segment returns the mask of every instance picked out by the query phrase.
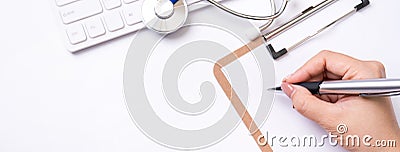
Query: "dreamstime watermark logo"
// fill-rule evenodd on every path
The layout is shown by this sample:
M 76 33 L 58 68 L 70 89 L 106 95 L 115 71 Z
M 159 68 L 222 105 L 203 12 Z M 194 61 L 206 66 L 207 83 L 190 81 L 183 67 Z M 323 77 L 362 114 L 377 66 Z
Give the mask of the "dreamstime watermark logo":
M 146 79 L 154 79 L 153 82 L 158 80 L 157 76 L 146 77 L 146 70 L 150 68 L 149 63 L 153 56 L 161 51 L 168 52 L 162 44 L 164 42 L 168 42 L 172 44 L 179 44 L 165 61 L 159 60 L 159 66 L 163 66 L 162 72 L 160 76 L 164 100 L 168 103 L 169 107 L 179 114 L 190 118 L 204 114 L 217 102 L 222 102 L 216 99 L 217 94 L 217 90 L 222 90 L 220 86 L 209 81 L 205 81 L 201 83 L 198 90 L 201 97 L 200 101 L 194 103 L 190 103 L 185 100 L 180 93 L 179 86 L 182 72 L 192 64 L 199 62 L 208 62 L 214 64 L 220 59 L 233 51 L 224 46 L 221 41 L 211 40 L 215 37 L 214 33 L 207 33 L 205 37 L 201 38 L 193 39 L 193 32 L 208 32 L 206 31 L 193 31 L 192 28 L 198 26 L 206 27 L 223 31 L 243 44 L 246 44 L 246 32 L 249 30 L 257 30 L 250 22 L 244 21 L 239 21 L 233 16 L 225 14 L 220 11 L 217 8 L 211 7 L 204 10 L 191 14 L 190 19 L 186 25 L 174 33 L 166 35 L 159 34 L 149 30 L 142 30 L 138 32 L 130 47 L 125 60 L 124 73 L 124 92 L 127 108 L 136 126 L 150 139 L 157 143 L 170 148 L 182 150 L 191 150 L 204 148 L 217 143 L 222 140 L 232 132 L 241 121 L 234 107 L 230 106 L 220 119 L 212 125 L 198 129 L 184 129 L 174 126 L 169 123 L 164 121 L 156 112 L 149 97 L 153 93 L 147 91 L 145 85 Z M 247 106 L 249 95 L 249 86 L 246 71 L 240 61 L 229 64 L 229 67 L 222 69 L 230 81 L 232 86 L 240 96 L 242 103 Z M 274 70 L 272 61 L 265 51 L 252 52 L 253 59 L 257 62 L 263 85 L 263 89 L 274 84 Z M 255 122 L 260 126 L 266 120 L 272 105 L 273 95 L 263 93 L 260 98 L 259 106 L 254 117 Z M 231 23 L 235 20 L 235 24 Z
M 345 134 L 348 132 L 348 128 L 346 124 L 341 123 L 337 125 L 336 130 L 338 134 L 334 134 L 331 132 L 328 133 L 328 135 L 322 135 L 321 137 L 317 137 L 313 135 L 295 136 L 269 136 L 268 131 L 265 135 L 260 135 L 257 140 L 259 145 L 264 146 L 269 143 L 272 146 L 277 144 L 283 147 L 321 147 L 328 143 L 332 146 L 336 146 L 339 145 L 345 147 L 358 147 L 362 146 L 371 147 L 396 147 L 396 140 L 374 140 L 373 142 L 373 137 L 370 135 L 365 135 L 361 136 L 357 135 Z
M 347 132 L 348 130 L 347 125 L 340 123 L 342 124 L 338 124 L 336 128 L 336 130 L 339 134 L 343 134 Z

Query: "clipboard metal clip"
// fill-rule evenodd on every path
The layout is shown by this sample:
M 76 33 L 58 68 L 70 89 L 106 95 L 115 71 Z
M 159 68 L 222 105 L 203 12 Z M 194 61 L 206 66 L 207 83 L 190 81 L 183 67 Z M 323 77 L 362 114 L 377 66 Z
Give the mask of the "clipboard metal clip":
M 370 4 L 369 0 L 361 0 L 362 2 L 354 7 L 355 8 L 333 21 L 321 28 L 319 30 L 312 34 L 302 39 L 289 47 L 276 51 L 275 50 L 271 44 L 267 44 L 267 48 L 273 59 L 277 59 L 288 53 L 290 51 L 303 44 L 320 33 L 332 26 L 357 12 Z M 312 15 L 316 14 L 316 13 L 325 8 L 337 0 L 326 0 L 314 6 L 312 6 L 306 9 L 289 21 L 273 30 L 267 34 L 263 35 L 265 42 L 267 42 L 273 38 L 280 34 L 304 20 Z

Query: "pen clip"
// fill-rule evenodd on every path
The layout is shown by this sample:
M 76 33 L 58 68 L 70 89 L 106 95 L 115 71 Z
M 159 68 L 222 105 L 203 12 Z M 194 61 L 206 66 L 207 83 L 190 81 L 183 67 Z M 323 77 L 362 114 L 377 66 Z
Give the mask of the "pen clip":
M 377 93 L 361 93 L 360 96 L 365 97 L 382 97 L 395 96 L 400 95 L 400 90 L 396 90 L 398 91 L 383 92 Z

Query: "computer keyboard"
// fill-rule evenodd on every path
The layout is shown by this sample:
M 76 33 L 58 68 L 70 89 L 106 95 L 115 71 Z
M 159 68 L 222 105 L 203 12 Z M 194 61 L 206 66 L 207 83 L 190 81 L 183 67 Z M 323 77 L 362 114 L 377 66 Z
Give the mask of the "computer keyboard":
M 70 52 L 75 52 L 110 40 L 136 31 L 145 27 L 146 26 L 142 23 L 141 12 L 142 0 L 55 0 L 55 5 L 60 17 L 60 24 L 63 34 L 66 47 Z M 199 2 L 203 0 L 187 0 L 187 4 L 190 5 Z M 194 9 L 201 8 L 199 6 Z

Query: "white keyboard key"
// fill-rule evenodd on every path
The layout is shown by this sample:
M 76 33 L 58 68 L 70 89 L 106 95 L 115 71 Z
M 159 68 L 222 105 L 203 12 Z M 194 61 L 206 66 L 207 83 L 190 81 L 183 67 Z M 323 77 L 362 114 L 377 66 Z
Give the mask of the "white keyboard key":
M 83 25 L 78 24 L 77 25 L 73 25 L 69 27 L 68 27 L 66 31 L 71 44 L 77 44 L 82 42 L 86 40 L 86 35 L 82 26 Z
M 138 0 L 124 0 L 124 3 L 129 4 L 127 3 L 131 3 Z
M 99 36 L 104 35 L 106 32 L 104 28 L 103 24 L 100 18 L 97 18 L 86 22 L 85 24 L 88 34 L 91 38 L 95 38 Z
M 125 9 L 124 7 L 123 14 L 125 19 L 128 25 L 132 25 L 141 21 L 142 20 L 141 15 L 141 4 L 139 3 L 132 3 L 134 4 L 129 4 Z
M 118 7 L 121 6 L 121 1 L 119 0 L 103 0 L 104 5 L 106 9 L 110 10 Z
M 79 0 L 55 0 L 57 5 L 60 6 L 61 6 L 74 2 Z
M 80 0 L 76 2 L 75 2 L 60 8 L 60 14 L 64 23 L 67 24 L 86 18 L 102 12 L 102 8 L 100 2 L 97 0 Z
M 124 26 L 124 24 L 120 14 L 116 11 L 114 12 L 113 12 L 104 16 L 104 20 L 107 26 L 107 29 L 112 32 L 116 31 L 123 28 Z

